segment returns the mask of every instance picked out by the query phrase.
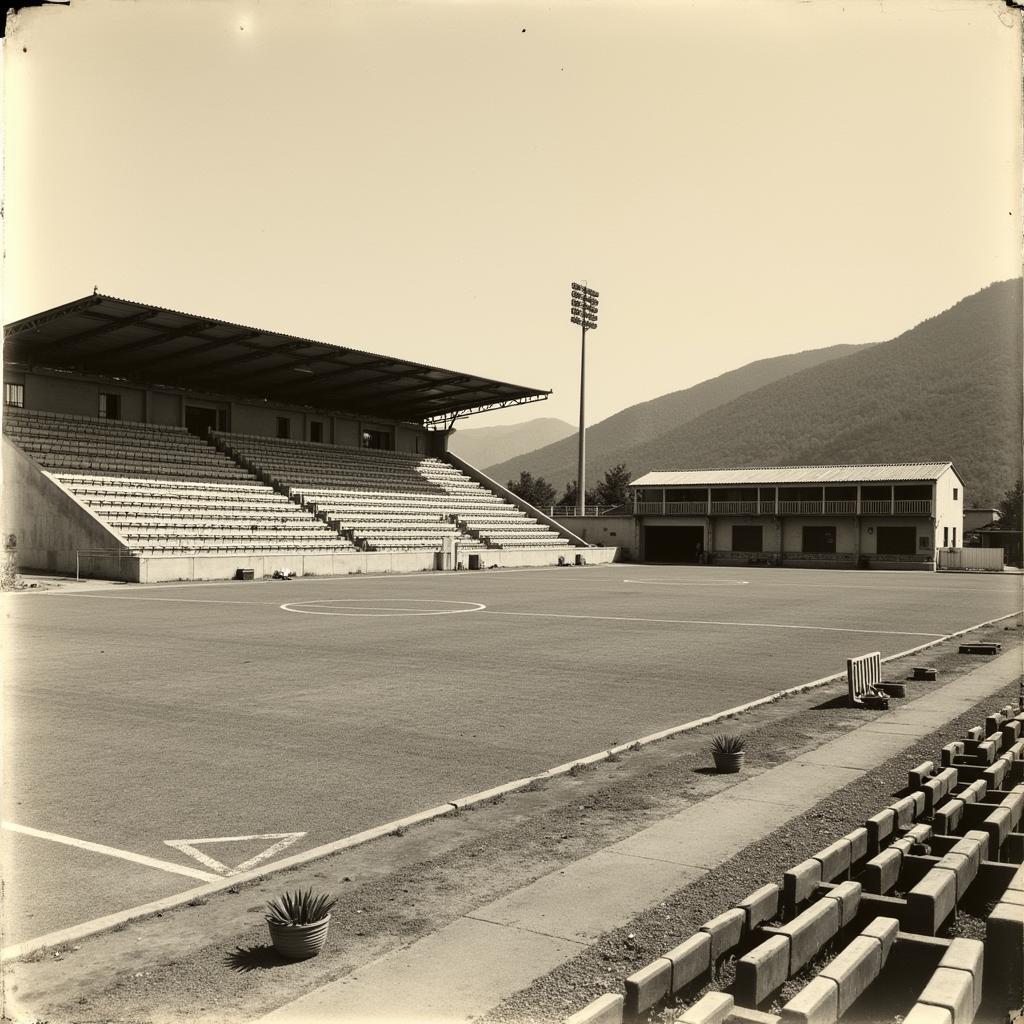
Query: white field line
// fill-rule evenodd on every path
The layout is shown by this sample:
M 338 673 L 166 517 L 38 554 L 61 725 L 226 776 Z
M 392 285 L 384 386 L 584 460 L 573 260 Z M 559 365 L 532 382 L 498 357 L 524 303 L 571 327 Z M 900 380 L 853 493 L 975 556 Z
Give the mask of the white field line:
M 383 617 L 396 616 L 401 617 L 447 615 L 474 612 L 486 609 L 486 605 L 481 603 L 430 598 L 419 599 L 413 598 L 391 598 L 369 597 L 364 599 L 360 598 L 326 599 L 287 603 L 279 606 L 281 610 L 298 614 L 306 614 L 351 617 Z M 469 607 L 439 609 L 429 609 L 392 607 L 379 607 L 365 603 L 369 601 L 383 601 L 438 604 L 464 605 Z M 341 607 L 323 607 L 332 605 Z M 355 606 L 350 608 L 345 605 Z
M 751 585 L 749 580 L 739 580 L 699 581 L 686 579 L 676 580 L 639 580 L 626 578 L 621 581 L 625 583 L 664 586 L 736 586 Z
M 202 880 L 209 881 L 219 876 L 187 866 L 134 853 L 129 851 L 36 829 L 7 821 L 2 821 L 2 829 L 55 842 L 88 851 L 125 860 L 145 866 Z
M 514 574 L 552 572 L 561 572 L 569 579 L 576 573 L 566 573 L 567 569 L 589 572 L 614 568 L 621 572 L 621 566 L 614 563 L 581 566 L 551 566 L 490 569 L 482 572 L 448 570 L 424 572 L 418 570 L 409 572 L 354 573 L 330 576 L 311 576 L 295 577 L 288 581 L 267 579 L 244 581 L 246 587 L 302 583 L 309 584 L 328 582 L 351 581 L 464 579 L 471 576 L 474 580 L 502 577 Z M 217 580 L 203 580 L 190 582 L 159 584 L 119 584 L 118 589 L 147 592 L 156 590 L 222 587 L 235 581 Z M 93 591 L 76 593 L 62 588 L 48 590 L 29 590 L 5 592 L 3 596 L 92 596 Z
M 994 587 L 966 587 L 921 585 L 917 586 L 846 585 L 842 584 L 834 585 L 815 583 L 807 583 L 794 580 L 787 582 L 775 582 L 756 579 L 741 581 L 748 584 L 752 583 L 760 587 L 842 590 L 865 590 L 886 592 L 899 591 L 920 593 L 939 592 L 954 594 L 969 592 L 998 594 L 1002 592 Z M 655 580 L 625 579 L 621 582 L 650 585 L 697 585 L 696 581 L 688 577 L 674 580 L 665 579 Z M 992 577 L 998 579 L 1016 579 L 1016 574 L 1008 576 Z M 827 572 L 830 570 L 806 570 L 815 573 Z M 906 571 L 893 574 L 905 577 Z M 845 573 L 850 570 L 836 570 Z
M 537 612 L 501 611 L 489 608 L 486 614 L 495 615 L 608 621 L 721 626 L 733 626 L 852 633 L 875 635 L 914 636 L 945 638 L 946 634 L 918 632 L 865 629 L 845 627 L 833 627 L 798 624 L 786 624 L 755 622 L 654 618 Z
M 205 864 L 220 876 L 234 875 L 252 868 L 262 861 L 282 851 L 307 834 L 306 832 L 292 832 L 290 833 L 259 834 L 240 836 L 198 838 L 187 840 L 164 840 L 165 844 Z M 251 841 L 256 839 L 275 839 L 279 841 L 233 868 L 213 858 L 196 847 L 200 845 Z
M 0 958 L 4 961 L 25 957 L 43 949 L 81 940 L 126 923 L 187 904 L 190 900 L 209 896 L 243 883 L 262 879 L 270 875 L 371 841 L 393 833 L 397 830 L 450 814 L 455 810 L 481 803 L 526 787 L 533 783 L 569 773 L 575 766 L 596 763 L 636 746 L 643 746 L 684 733 L 791 695 L 817 688 L 845 677 L 846 672 L 839 672 L 762 697 L 753 701 L 586 756 L 534 775 L 448 802 L 407 817 L 340 839 L 226 879 L 219 879 L 182 893 L 46 934 L 4 949 Z M 945 641 L 1022 614 L 1023 609 L 971 626 L 883 658 L 881 663 L 887 663 L 935 646 Z
M 251 607 L 265 607 L 269 608 L 278 607 L 277 602 L 229 600 L 223 599 L 185 598 L 153 597 L 148 597 L 132 594 L 117 595 L 99 594 L 92 592 L 67 593 L 65 597 L 80 597 L 94 600 L 99 599 L 118 601 L 128 601 L 162 603 L 166 602 L 179 603 L 206 603 L 240 605 Z

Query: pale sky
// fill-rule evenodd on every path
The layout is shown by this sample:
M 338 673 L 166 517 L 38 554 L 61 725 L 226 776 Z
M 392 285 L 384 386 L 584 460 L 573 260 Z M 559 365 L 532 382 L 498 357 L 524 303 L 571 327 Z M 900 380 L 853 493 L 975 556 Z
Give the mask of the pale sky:
M 568 320 L 569 284 L 581 278 L 601 292 L 601 327 L 588 337 L 588 422 L 765 356 L 840 343 L 885 340 L 991 282 L 1020 275 L 1020 15 L 995 2 L 824 0 L 545 3 L 281 0 L 74 0 L 72 6 L 28 10 L 9 21 L 5 60 L 6 249 L 3 320 L 8 322 L 88 294 L 96 284 L 105 293 L 489 376 L 556 392 L 549 402 L 465 420 L 473 427 L 550 415 L 576 420 L 580 337 Z

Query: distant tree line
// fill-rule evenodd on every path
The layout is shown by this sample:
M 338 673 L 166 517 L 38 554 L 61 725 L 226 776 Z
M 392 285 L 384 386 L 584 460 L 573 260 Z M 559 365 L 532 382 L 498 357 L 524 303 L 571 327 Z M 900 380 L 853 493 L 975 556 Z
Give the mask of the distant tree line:
M 526 501 L 538 508 L 553 506 L 575 506 L 578 498 L 578 484 L 576 480 L 569 481 L 565 486 L 562 494 L 556 498 L 558 491 L 542 477 L 534 477 L 528 471 L 521 471 L 519 481 L 509 481 L 507 485 L 509 490 Z M 628 486 L 632 477 L 625 465 L 621 463 L 605 471 L 603 478 L 593 488 L 586 491 L 585 505 L 613 506 L 624 504 L 628 501 Z

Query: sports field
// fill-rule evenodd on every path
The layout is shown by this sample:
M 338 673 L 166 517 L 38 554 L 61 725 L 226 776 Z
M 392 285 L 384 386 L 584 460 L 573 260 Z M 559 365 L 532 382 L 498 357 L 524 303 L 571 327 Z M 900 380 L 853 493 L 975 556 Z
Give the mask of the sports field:
M 613 565 L 600 567 L 88 589 L 12 595 L 6 599 L 5 772 L 4 846 L 9 863 L 6 942 L 15 943 L 193 887 L 239 866 L 264 864 L 410 814 L 842 669 L 846 657 L 878 649 L 887 656 L 1020 609 L 1021 577 Z

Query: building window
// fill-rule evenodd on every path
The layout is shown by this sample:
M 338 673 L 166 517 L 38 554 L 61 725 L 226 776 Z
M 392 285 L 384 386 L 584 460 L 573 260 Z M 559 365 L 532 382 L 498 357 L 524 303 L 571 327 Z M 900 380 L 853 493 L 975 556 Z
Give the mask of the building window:
M 945 548 L 949 546 L 949 526 L 943 528 L 943 547 Z
M 957 547 L 957 527 L 954 526 L 952 529 L 952 547 L 955 548 Z
M 953 487 L 953 501 L 958 500 L 958 488 Z
M 290 439 L 290 418 L 286 417 L 277 417 L 277 428 L 276 437 L 279 439 Z
M 116 394 L 106 393 L 99 393 L 99 418 L 111 420 L 121 420 L 121 396 Z
M 836 552 L 836 528 L 832 526 L 803 526 L 802 531 L 802 552 L 807 553 L 815 553 L 828 554 Z
M 24 408 L 24 386 L 21 384 L 5 383 L 4 396 L 4 405 L 17 408 Z
M 923 535 L 919 537 L 919 547 L 923 550 L 930 550 L 931 545 L 930 543 L 930 539 L 927 535 Z
M 228 410 L 224 409 L 217 409 L 217 431 L 226 432 L 229 430 L 229 423 Z
M 319 421 L 310 421 L 310 441 L 316 443 L 323 443 L 323 423 Z
M 763 527 L 759 525 L 733 525 L 732 530 L 732 550 L 738 552 L 762 552 Z

